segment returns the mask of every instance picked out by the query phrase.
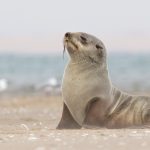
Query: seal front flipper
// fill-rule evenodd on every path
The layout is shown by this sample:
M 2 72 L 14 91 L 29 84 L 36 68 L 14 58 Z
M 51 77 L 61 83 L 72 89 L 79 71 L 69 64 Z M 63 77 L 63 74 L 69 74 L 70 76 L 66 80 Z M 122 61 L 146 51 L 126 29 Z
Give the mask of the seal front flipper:
M 61 119 L 56 129 L 80 129 L 81 127 L 73 118 L 71 114 L 70 113 L 70 112 L 67 107 L 65 103 L 63 105 L 63 110 Z

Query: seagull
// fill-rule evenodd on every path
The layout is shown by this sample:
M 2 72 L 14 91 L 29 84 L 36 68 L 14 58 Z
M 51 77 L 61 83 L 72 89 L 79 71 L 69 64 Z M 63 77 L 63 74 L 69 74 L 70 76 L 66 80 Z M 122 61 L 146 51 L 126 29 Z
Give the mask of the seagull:
M 1 78 L 0 81 L 0 92 L 5 91 L 8 87 L 8 80 L 3 78 Z

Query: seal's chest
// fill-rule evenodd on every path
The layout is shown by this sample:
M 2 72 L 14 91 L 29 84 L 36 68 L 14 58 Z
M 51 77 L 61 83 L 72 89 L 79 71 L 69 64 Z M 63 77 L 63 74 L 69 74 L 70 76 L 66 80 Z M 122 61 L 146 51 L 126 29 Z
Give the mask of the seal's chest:
M 82 91 L 85 89 L 88 89 L 89 87 L 93 87 L 93 88 L 100 84 L 99 80 L 95 79 L 98 77 L 93 74 L 94 73 L 88 72 L 84 72 L 76 73 L 76 74 L 72 72 L 67 73 L 69 72 L 65 73 L 65 74 L 62 85 L 62 89 L 66 89 L 65 90 L 69 88 L 69 89 L 77 91 L 83 90 Z

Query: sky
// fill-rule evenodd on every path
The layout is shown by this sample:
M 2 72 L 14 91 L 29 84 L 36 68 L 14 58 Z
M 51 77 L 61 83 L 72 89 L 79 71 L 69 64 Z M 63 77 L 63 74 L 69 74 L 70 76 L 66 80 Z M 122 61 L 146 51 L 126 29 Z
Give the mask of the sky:
M 150 10 L 149 8 L 150 4 L 150 0 L 0 0 L 0 52 L 14 52 L 23 53 L 27 52 L 32 53 L 62 53 L 63 47 L 62 40 L 65 32 L 78 32 L 80 31 L 89 33 L 94 35 L 100 38 L 104 43 L 108 51 L 116 51 L 123 52 L 121 51 L 134 52 L 150 52 Z

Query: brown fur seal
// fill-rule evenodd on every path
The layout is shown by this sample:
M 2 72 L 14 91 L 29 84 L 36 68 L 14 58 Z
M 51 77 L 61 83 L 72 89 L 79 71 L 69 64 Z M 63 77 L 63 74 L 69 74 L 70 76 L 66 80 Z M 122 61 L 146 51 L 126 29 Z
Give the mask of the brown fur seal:
M 140 96 L 130 95 L 119 90 L 113 86 L 109 78 L 107 66 L 107 56 L 105 47 L 103 43 L 97 38 L 91 35 L 84 33 L 79 32 L 77 33 L 66 33 L 64 39 L 64 45 L 67 49 L 70 56 L 70 60 L 65 70 L 62 86 L 62 94 L 64 102 L 64 106 L 63 110 L 62 117 L 56 129 L 71 128 L 80 128 L 86 126 L 96 127 L 117 128 L 122 128 L 135 126 L 148 125 L 150 122 L 150 97 L 144 96 Z

